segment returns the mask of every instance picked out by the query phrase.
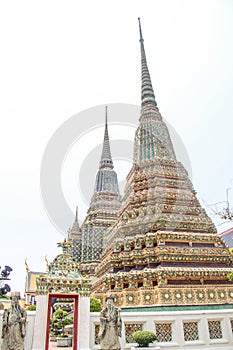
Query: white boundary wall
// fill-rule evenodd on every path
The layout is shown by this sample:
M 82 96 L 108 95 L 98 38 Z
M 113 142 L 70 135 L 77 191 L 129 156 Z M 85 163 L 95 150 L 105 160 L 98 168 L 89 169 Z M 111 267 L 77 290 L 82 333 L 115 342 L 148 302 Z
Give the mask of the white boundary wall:
M 233 309 L 227 309 L 223 310 L 213 310 L 184 311 L 162 312 L 121 312 L 122 324 L 122 329 L 121 348 L 126 349 L 136 345 L 133 343 L 126 343 L 125 334 L 125 324 L 130 323 L 143 323 L 143 330 L 155 332 L 155 322 L 172 323 L 172 342 L 166 343 L 161 343 L 157 342 L 156 345 L 161 347 L 161 350 L 182 349 L 192 350 L 197 349 L 202 349 L 229 350 L 233 350 L 233 337 L 231 325 L 231 320 L 233 320 Z M 199 340 L 195 341 L 184 341 L 183 324 L 186 321 L 194 321 L 198 323 Z M 220 321 L 222 332 L 222 339 L 210 339 L 208 325 L 208 320 L 213 320 Z M 99 313 L 92 313 L 90 317 L 91 319 L 91 326 L 90 333 L 91 337 L 90 342 L 90 348 L 94 350 L 99 348 L 99 346 L 95 344 L 94 334 L 95 324 L 99 324 Z
M 122 331 L 121 345 L 122 349 L 128 349 L 137 344 L 130 343 L 126 344 L 125 337 L 125 324 L 130 323 L 143 323 L 143 329 L 155 332 L 155 322 L 163 322 L 172 324 L 172 342 L 166 343 L 157 343 L 156 345 L 160 346 L 162 350 L 178 350 L 182 349 L 193 350 L 197 349 L 214 350 L 233 350 L 233 336 L 231 324 L 231 320 L 233 320 L 233 309 L 227 309 L 223 310 L 211 310 L 160 312 L 121 312 L 123 326 Z M 95 345 L 95 324 L 99 324 L 99 313 L 91 313 L 88 319 L 85 311 L 85 315 L 79 315 L 86 327 L 89 325 L 90 334 L 89 337 L 90 340 L 89 347 L 79 343 L 79 349 L 90 349 L 95 350 L 99 349 L 99 345 Z M 199 340 L 185 343 L 183 331 L 183 322 L 194 321 L 198 323 Z M 35 319 L 36 312 L 30 311 L 32 312 L 27 312 L 27 332 L 25 340 L 25 350 L 31 350 L 32 348 Z M 213 320 L 220 321 L 222 332 L 222 339 L 210 339 L 208 327 L 208 320 Z M 80 333 L 85 344 L 86 344 L 88 332 L 83 329 Z M 2 328 L 2 317 L 3 311 L 0 311 L 0 332 Z M 83 304 L 85 310 L 87 310 L 87 305 Z M 0 336 L 0 347 L 2 341 Z

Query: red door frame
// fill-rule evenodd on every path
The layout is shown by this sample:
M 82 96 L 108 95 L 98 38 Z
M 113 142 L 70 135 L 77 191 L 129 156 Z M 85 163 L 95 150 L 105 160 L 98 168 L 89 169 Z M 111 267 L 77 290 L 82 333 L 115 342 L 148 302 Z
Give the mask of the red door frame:
M 59 298 L 74 299 L 74 311 L 73 330 L 73 350 L 77 350 L 77 346 L 78 328 L 78 295 L 66 294 L 52 293 L 48 295 L 48 301 L 47 316 L 46 333 L 46 337 L 45 350 L 49 350 L 49 329 L 50 325 L 51 307 L 51 302 L 52 298 Z

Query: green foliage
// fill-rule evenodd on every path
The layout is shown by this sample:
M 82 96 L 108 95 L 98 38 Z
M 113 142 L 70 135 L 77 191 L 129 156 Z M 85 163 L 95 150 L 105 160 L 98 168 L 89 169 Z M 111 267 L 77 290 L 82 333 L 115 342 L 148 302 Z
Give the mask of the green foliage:
M 101 307 L 102 309 L 101 305 L 100 300 L 96 298 L 90 298 L 90 312 L 97 312 L 101 311 Z
M 25 309 L 28 311 L 35 311 L 36 309 L 36 305 L 30 305 Z
M 229 248 L 230 253 L 233 254 L 233 248 Z
M 60 329 L 61 331 L 60 337 L 65 337 L 66 335 L 64 334 L 66 325 L 73 324 L 73 322 L 72 318 L 67 317 L 68 313 L 68 312 L 63 310 L 60 308 L 56 310 L 54 314 L 54 317 L 50 319 L 51 325 L 51 331 L 57 334 Z M 50 333 L 51 335 L 51 332 Z
M 132 334 L 132 339 L 133 337 L 134 342 L 138 343 L 139 347 L 148 347 L 150 342 L 151 343 L 154 342 L 157 338 L 155 334 L 153 332 L 145 331 L 137 331 Z
M 66 317 L 68 313 L 68 312 L 63 310 L 60 308 L 56 310 L 55 313 L 55 318 L 58 319 L 62 319 Z
M 11 299 L 10 296 L 1 296 L 0 300 L 4 300 L 2 301 L 6 300 L 10 300 Z

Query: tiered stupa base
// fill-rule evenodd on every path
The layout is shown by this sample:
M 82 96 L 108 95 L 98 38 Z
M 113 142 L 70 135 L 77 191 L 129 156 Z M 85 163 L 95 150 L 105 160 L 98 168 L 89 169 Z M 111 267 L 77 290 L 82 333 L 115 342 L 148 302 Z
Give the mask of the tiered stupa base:
M 151 287 L 137 289 L 133 289 L 117 291 L 110 291 L 115 297 L 115 304 L 120 307 L 161 306 L 193 305 L 233 304 L 233 286 L 220 285 L 200 286 L 188 286 L 188 287 L 180 285 L 181 286 L 163 287 L 159 287 L 155 288 Z M 96 298 L 100 299 L 103 304 L 105 303 L 106 293 L 103 292 L 91 294 Z

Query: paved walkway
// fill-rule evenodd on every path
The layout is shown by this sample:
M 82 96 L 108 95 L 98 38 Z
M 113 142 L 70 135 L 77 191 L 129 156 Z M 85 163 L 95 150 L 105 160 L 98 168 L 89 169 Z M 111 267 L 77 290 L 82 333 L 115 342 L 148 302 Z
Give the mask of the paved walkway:
M 49 342 L 49 350 L 58 349 L 62 349 L 63 347 L 57 347 L 57 343 L 55 342 Z M 74 348 L 72 347 L 64 347 L 64 349 L 67 350 L 71 350 Z

